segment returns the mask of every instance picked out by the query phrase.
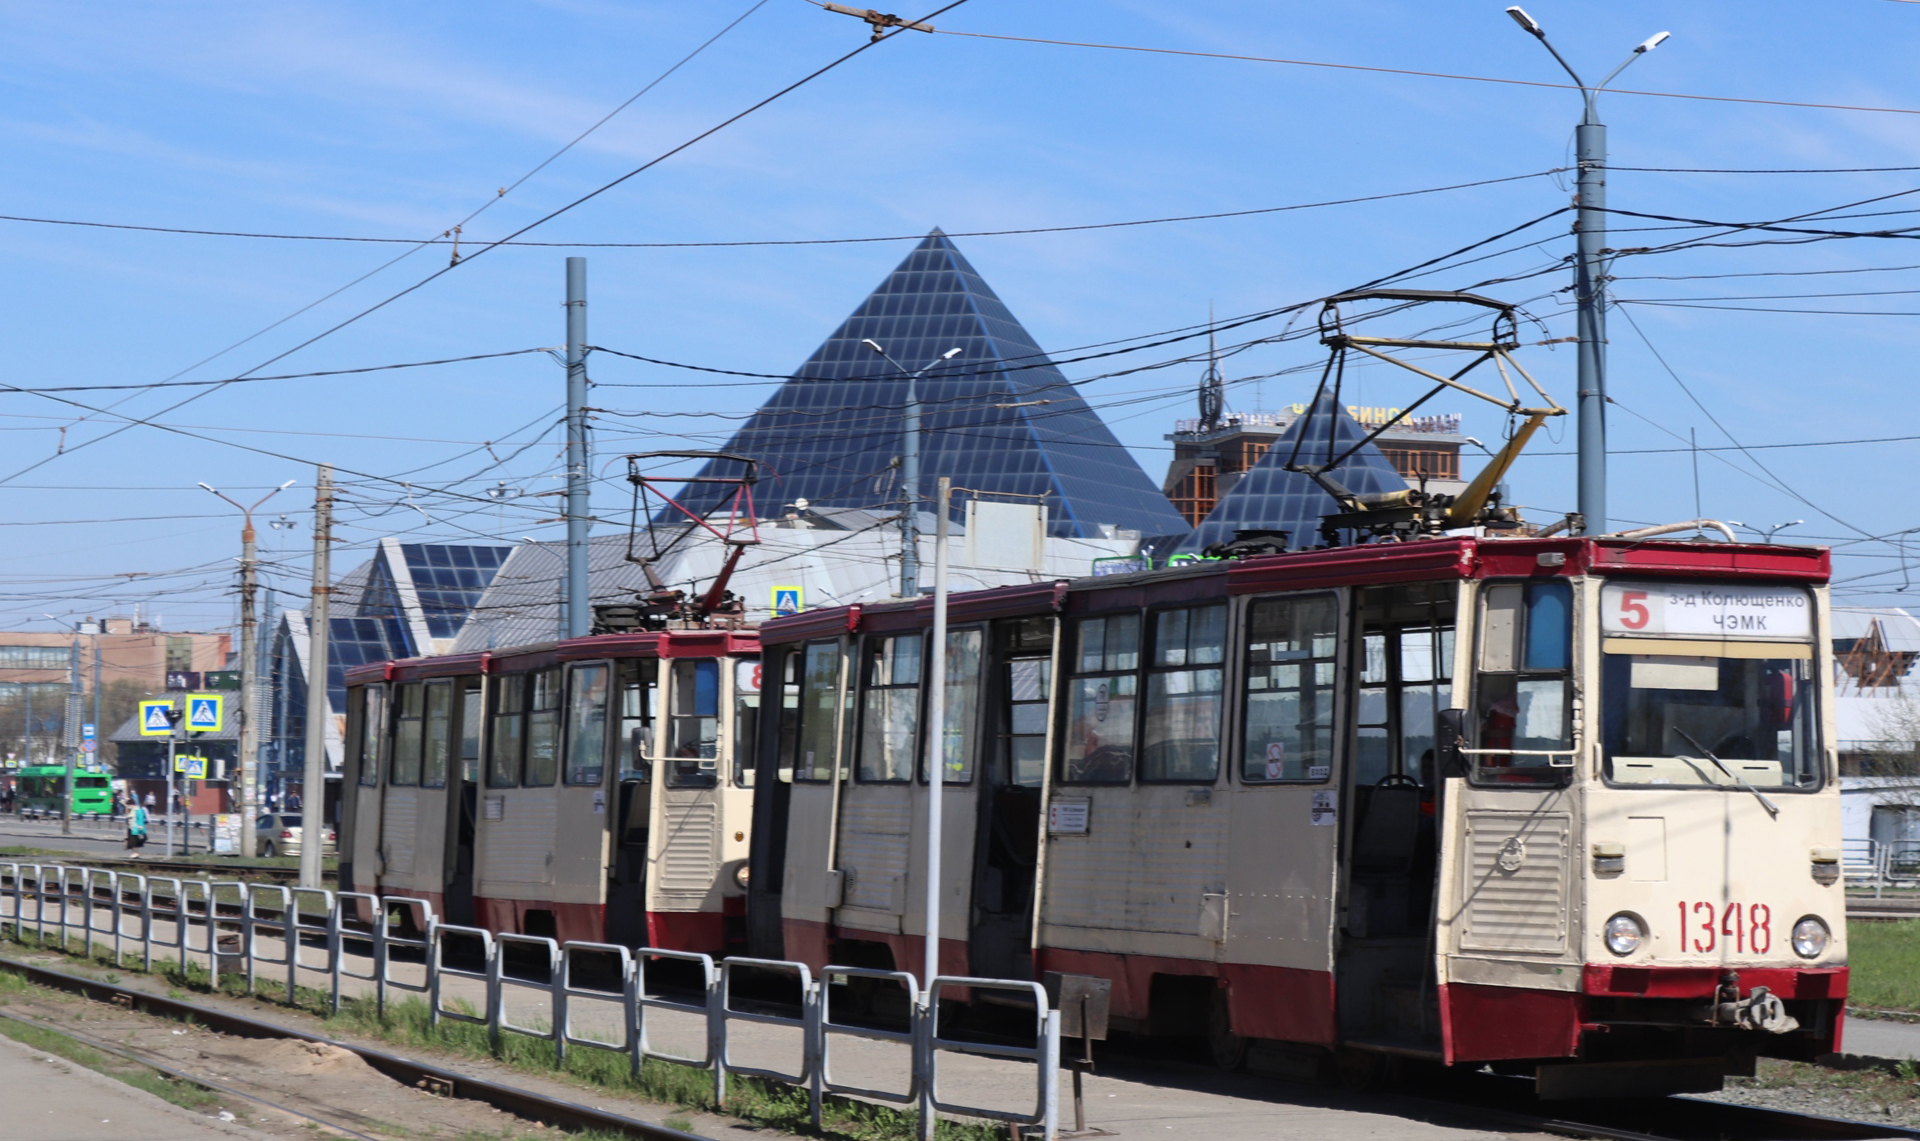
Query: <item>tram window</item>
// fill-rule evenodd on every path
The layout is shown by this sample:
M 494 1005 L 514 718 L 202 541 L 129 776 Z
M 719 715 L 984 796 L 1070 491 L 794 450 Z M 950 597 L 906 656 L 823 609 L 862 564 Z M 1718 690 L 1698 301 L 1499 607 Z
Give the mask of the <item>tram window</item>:
M 778 678 L 778 702 L 776 710 L 779 719 L 777 741 L 777 780 L 791 785 L 796 775 L 794 770 L 799 744 L 801 685 L 801 666 L 805 652 L 798 649 L 774 650 L 766 660 L 772 671 L 768 676 Z
M 713 787 L 717 782 L 717 765 L 719 713 L 719 662 L 713 658 L 674 661 L 667 784 L 671 787 Z
M 378 786 L 383 760 L 381 745 L 384 735 L 385 713 L 385 689 L 379 686 L 368 686 L 361 689 L 360 746 L 358 777 L 361 786 Z
M 1473 777 L 1477 783 L 1559 783 L 1569 771 L 1552 753 L 1569 753 L 1574 749 L 1570 702 L 1571 634 L 1571 586 L 1563 580 L 1492 584 L 1482 591 L 1479 669 L 1475 695 L 1476 745 L 1481 751 L 1512 747 L 1516 753 L 1480 752 L 1473 754 Z
M 1043 783 L 1050 703 L 1050 675 L 1052 663 L 1048 658 L 1027 658 L 1008 661 L 1009 742 L 1010 781 L 1014 786 L 1039 789 Z
M 526 738 L 526 753 L 522 784 L 529 787 L 551 786 L 557 778 L 561 696 L 559 670 L 549 669 L 537 671 L 530 675 Z
M 762 663 L 758 661 L 735 661 L 734 720 L 731 741 L 733 760 L 732 779 L 736 787 L 747 788 L 753 787 L 759 741 L 759 719 L 761 704 Z
M 1151 663 L 1148 674 L 1140 776 L 1143 781 L 1212 783 L 1218 776 L 1226 615 L 1224 604 L 1197 608 L 1161 611 L 1153 614 Z
M 651 781 L 654 746 L 652 735 L 658 709 L 658 660 L 653 658 L 623 660 L 619 663 L 620 693 L 619 780 Z
M 1140 622 L 1138 613 L 1081 619 L 1077 624 L 1076 671 L 1070 684 L 1068 718 L 1062 778 L 1067 783 L 1128 783 L 1134 763 Z
M 836 730 L 835 718 L 840 676 L 840 652 L 837 643 L 823 642 L 806 645 L 801 681 L 798 764 L 794 768 L 794 778 L 799 781 L 830 781 L 834 777 Z
M 1326 781 L 1331 772 L 1338 611 L 1332 594 L 1260 599 L 1249 607 L 1245 694 L 1245 733 L 1240 775 L 1245 782 Z
M 979 715 L 980 684 L 985 634 L 982 629 L 949 630 L 947 637 L 943 747 L 945 766 L 942 777 L 944 783 L 966 784 L 972 781 Z M 928 771 L 924 759 L 920 771 L 920 780 L 927 781 Z
M 482 684 L 477 680 L 464 683 L 462 690 L 460 752 L 462 779 L 468 782 L 477 782 L 480 776 L 479 771 L 484 710 Z
M 389 776 L 390 786 L 412 786 L 419 785 L 423 721 L 423 686 L 419 683 L 408 683 L 396 687 L 394 705 L 394 737 Z
M 488 780 L 490 787 L 514 787 L 519 783 L 525 740 L 524 719 L 528 674 L 502 676 L 493 688 L 494 698 Z
M 571 668 L 569 680 L 571 689 L 566 744 L 565 783 L 572 785 L 600 785 L 604 780 L 609 669 L 603 665 L 581 665 Z
M 1693 645 L 1686 649 L 1738 650 L 1738 656 L 1704 656 L 1629 652 L 1662 649 L 1658 639 L 1610 639 L 1602 646 L 1601 723 L 1607 778 L 1616 784 L 1723 787 L 1737 783 L 1703 754 L 1710 753 L 1746 784 L 1764 788 L 1813 788 L 1820 782 L 1810 646 L 1769 644 Z
M 916 748 L 924 643 L 921 633 L 868 637 L 863 646 L 861 675 L 863 707 L 857 766 L 858 779 L 865 782 L 897 782 L 911 779 Z
M 421 787 L 444 788 L 447 782 L 449 755 L 452 686 L 445 682 L 427 684 L 425 691 L 425 717 L 423 750 L 420 774 Z

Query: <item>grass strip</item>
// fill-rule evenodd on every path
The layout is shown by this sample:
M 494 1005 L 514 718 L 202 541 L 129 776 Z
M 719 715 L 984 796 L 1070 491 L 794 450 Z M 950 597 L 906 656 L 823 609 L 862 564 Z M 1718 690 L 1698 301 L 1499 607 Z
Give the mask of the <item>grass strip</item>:
M 1920 1011 L 1920 919 L 1885 922 L 1865 922 L 1849 924 L 1847 930 L 1850 973 L 1848 1003 L 1852 1007 L 1874 1010 Z
M 204 1109 L 222 1100 L 220 1095 L 204 1086 L 175 1079 L 149 1067 L 100 1052 L 60 1032 L 9 1016 L 0 1016 L 0 1034 L 46 1054 L 54 1055 L 190 1110 Z M 0 972 L 0 992 L 22 993 L 31 984 L 9 972 Z

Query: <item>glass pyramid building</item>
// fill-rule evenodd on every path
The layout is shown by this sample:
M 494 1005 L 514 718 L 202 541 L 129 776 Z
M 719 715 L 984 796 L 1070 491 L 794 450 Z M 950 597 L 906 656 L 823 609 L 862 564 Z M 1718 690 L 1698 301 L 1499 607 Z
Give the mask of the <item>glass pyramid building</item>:
M 1367 432 L 1327 394 L 1321 394 L 1306 414 L 1298 417 L 1217 503 L 1194 531 L 1172 549 L 1177 553 L 1199 553 L 1209 545 L 1232 540 L 1239 529 L 1289 531 L 1288 548 L 1296 550 L 1320 545 L 1320 517 L 1341 510 L 1334 498 L 1305 474 L 1285 470 L 1299 442 L 1299 464 L 1320 464 L 1340 455 L 1364 438 Z M 1327 474 L 1338 484 L 1357 494 L 1405 490 L 1407 482 L 1373 443 L 1368 444 Z
M 925 238 L 721 450 L 762 461 L 761 481 L 754 491 L 756 514 L 771 518 L 802 497 L 812 508 L 899 509 L 907 377 L 861 342 L 871 338 L 910 373 L 957 347 L 960 354 L 929 369 L 918 383 L 923 428 L 919 495 L 926 510 L 939 476 L 950 476 L 955 486 L 993 493 L 1045 497 L 1053 536 L 1096 537 L 1127 529 L 1146 537 L 1185 534 L 1189 526 L 944 233 L 936 229 Z M 695 482 L 686 485 L 680 501 L 690 509 L 706 512 L 720 506 L 726 487 Z M 735 475 L 737 465 L 712 460 L 701 475 Z

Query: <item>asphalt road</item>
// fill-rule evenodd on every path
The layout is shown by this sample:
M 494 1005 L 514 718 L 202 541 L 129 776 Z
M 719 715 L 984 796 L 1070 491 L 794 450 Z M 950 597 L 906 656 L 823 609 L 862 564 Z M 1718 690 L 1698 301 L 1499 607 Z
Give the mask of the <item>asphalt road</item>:
M 29 820 L 9 815 L 0 815 L 0 847 L 23 846 L 101 856 L 124 851 L 124 824 L 120 822 L 74 820 L 71 835 L 62 834 L 60 821 Z M 164 855 L 166 848 L 165 823 L 156 819 L 152 824 L 148 843 L 144 851 L 147 856 Z M 204 851 L 204 829 L 195 829 L 194 851 Z

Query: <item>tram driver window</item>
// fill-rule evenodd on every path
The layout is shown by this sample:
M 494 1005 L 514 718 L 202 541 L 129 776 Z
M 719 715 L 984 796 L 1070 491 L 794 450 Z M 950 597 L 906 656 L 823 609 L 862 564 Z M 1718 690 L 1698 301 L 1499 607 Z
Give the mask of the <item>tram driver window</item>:
M 419 784 L 423 720 L 423 687 L 419 682 L 396 686 L 394 709 L 394 737 L 388 782 L 390 786 L 415 786 Z
M 1243 782 L 1326 781 L 1331 773 L 1337 632 L 1337 609 L 1333 595 L 1322 594 L 1257 600 L 1249 607 L 1246 681 L 1245 736 L 1240 767 Z
M 1143 781 L 1213 783 L 1218 776 L 1226 615 L 1224 604 L 1186 609 L 1160 611 L 1152 614 L 1152 656 L 1148 674 L 1140 776 Z
M 524 674 L 502 676 L 493 688 L 494 702 L 488 771 L 488 786 L 498 788 L 508 788 L 518 786 L 525 741 L 525 705 L 528 676 Z
M 1476 753 L 1472 754 L 1475 783 L 1559 783 L 1567 773 L 1574 745 L 1569 691 L 1572 659 L 1571 588 L 1566 581 L 1491 584 L 1482 591 L 1479 670 L 1474 703 Z
M 658 685 L 658 660 L 653 658 L 623 660 L 618 664 L 620 681 L 619 780 L 646 782 L 651 779 L 654 723 L 657 717 Z
M 705 788 L 717 785 L 717 765 L 719 713 L 719 661 L 712 659 L 685 659 L 674 662 L 667 780 L 669 787 Z
M 1081 619 L 1076 624 L 1062 778 L 1065 783 L 1124 784 L 1130 780 L 1134 763 L 1140 620 L 1137 612 Z
M 923 649 L 922 635 L 917 633 L 867 638 L 861 658 L 863 705 L 857 764 L 858 779 L 864 782 L 902 782 L 911 778 L 916 747 Z
M 734 661 L 735 678 L 734 691 L 734 720 L 731 740 L 733 759 L 732 779 L 736 787 L 753 788 L 760 733 L 759 724 L 763 670 L 762 661 Z
M 557 776 L 561 702 L 560 671 L 556 669 L 539 670 L 529 675 L 526 752 L 522 783 L 529 787 L 541 787 L 553 785 Z
M 566 740 L 565 782 L 570 785 L 600 785 L 604 779 L 609 668 L 603 665 L 582 665 L 571 668 L 569 683 L 571 687 Z

